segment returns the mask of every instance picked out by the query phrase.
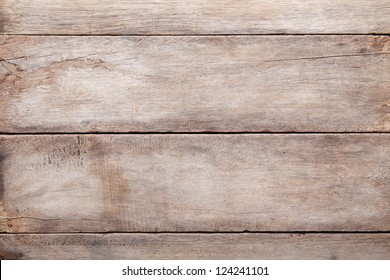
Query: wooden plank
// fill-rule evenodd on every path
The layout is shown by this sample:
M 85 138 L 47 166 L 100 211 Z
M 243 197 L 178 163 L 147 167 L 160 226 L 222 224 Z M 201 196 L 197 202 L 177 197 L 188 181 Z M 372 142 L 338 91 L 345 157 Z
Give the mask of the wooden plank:
M 4 259 L 367 259 L 390 259 L 390 234 L 258 234 L 252 233 L 250 234 L 103 234 L 62 234 L 0 235 L 0 257 Z
M 297 0 L 293 2 L 281 0 L 255 0 L 237 1 L 233 0 L 215 1 L 200 0 L 184 1 L 176 0 L 132 1 L 120 0 L 116 1 L 92 0 L 75 1 L 55 0 L 47 1 L 33 0 L 2 0 L 0 6 L 1 15 L 0 32 L 16 34 L 241 34 L 326 33 L 377 33 L 386 34 L 390 33 L 389 0 L 361 0 L 357 1 L 343 0 Z
M 0 232 L 34 232 L 39 233 L 60 232 L 206 232 L 279 231 L 390 231 L 390 144 L 390 134 L 317 135 L 293 134 L 288 135 L 262 134 L 244 134 L 240 135 L 76 135 L 2 136 L 0 148 L 2 157 L 1 170 L 2 188 L 0 211 Z
M 210 131 L 231 132 L 286 131 L 355 132 L 390 131 L 390 38 L 386 36 L 272 36 L 194 37 L 190 36 L 158 37 L 94 37 L 2 36 L 0 44 L 0 81 L 0 132 L 101 132 L 166 131 L 187 132 Z

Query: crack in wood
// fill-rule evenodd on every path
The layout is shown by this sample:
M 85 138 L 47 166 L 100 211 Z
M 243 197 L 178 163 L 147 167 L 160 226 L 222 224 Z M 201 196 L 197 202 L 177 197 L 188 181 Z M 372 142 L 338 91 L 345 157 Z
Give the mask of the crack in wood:
M 372 56 L 389 55 L 390 53 L 386 53 L 375 53 L 355 54 L 349 54 L 335 55 L 323 56 L 303 57 L 287 59 L 280 59 L 266 60 L 263 62 L 276 62 L 291 61 L 308 60 L 327 59 L 335 58 L 350 57 L 357 57 Z

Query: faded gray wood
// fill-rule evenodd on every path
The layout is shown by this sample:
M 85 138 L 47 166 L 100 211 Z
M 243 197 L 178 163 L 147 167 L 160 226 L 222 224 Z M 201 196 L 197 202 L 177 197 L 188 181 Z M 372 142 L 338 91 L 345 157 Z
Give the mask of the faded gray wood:
M 301 231 L 390 231 L 390 134 L 316 135 L 304 135 L 242 134 L 237 135 L 72 135 L 4 136 L 0 138 L 2 192 L 0 208 L 0 230 L 4 232 L 34 232 L 38 233 L 59 232 L 183 232 Z
M 89 132 L 176 131 L 180 132 L 215 131 L 226 132 L 239 131 L 300 131 L 340 132 L 347 131 L 390 131 L 390 39 L 386 36 L 272 36 L 194 37 L 189 36 L 161 37 L 94 37 L 2 36 L 0 50 L 0 132 Z
M 273 0 L 251 0 L 241 1 L 229 0 L 219 1 L 197 0 L 187 1 L 173 0 L 133 1 L 119 0 L 115 1 L 99 0 L 68 1 L 64 0 L 38 1 L 24 0 L 2 0 L 0 6 L 0 32 L 16 34 L 245 34 L 320 33 L 324 34 L 335 33 L 379 33 L 386 34 L 390 33 L 390 0 L 361 0 L 357 1 L 343 0 L 299 0 L 295 1 Z
M 250 234 L 103 234 L 78 234 L 72 235 L 66 234 L 0 235 L 0 256 L 4 259 L 366 259 L 390 259 L 390 234 L 260 234 L 252 233 Z

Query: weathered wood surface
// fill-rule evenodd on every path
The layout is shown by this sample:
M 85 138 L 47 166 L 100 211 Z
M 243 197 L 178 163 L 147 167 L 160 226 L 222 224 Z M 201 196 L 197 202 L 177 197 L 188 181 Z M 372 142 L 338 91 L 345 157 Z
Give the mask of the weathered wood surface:
M 238 135 L 122 135 L 2 136 L 0 144 L 1 160 L 1 217 L 0 230 L 4 232 L 131 232 L 169 232 L 284 231 L 390 231 L 390 134 L 313 135 L 263 135 L 242 134 Z
M 4 259 L 386 259 L 390 259 L 390 234 L 262 234 L 252 233 L 250 234 L 103 234 L 62 234 L 0 235 L 0 257 Z
M 33 0 L 1 0 L 0 5 L 0 32 L 16 34 L 188 34 L 238 34 L 325 33 L 380 33 L 385 34 L 390 33 L 390 0 L 299 0 L 295 1 L 275 0 L 256 0 L 240 1 L 230 0 L 218 1 L 198 0 L 186 1 L 176 0 L 132 1 L 120 0 L 116 1 L 98 0 L 53 0 L 49 1 Z
M 194 37 L 190 36 L 160 37 L 94 37 L 2 36 L 0 50 L 0 132 L 89 132 L 176 131 L 180 132 L 215 131 L 225 132 L 238 131 L 301 131 L 339 132 L 344 131 L 390 131 L 390 38 L 386 36 L 246 36 Z

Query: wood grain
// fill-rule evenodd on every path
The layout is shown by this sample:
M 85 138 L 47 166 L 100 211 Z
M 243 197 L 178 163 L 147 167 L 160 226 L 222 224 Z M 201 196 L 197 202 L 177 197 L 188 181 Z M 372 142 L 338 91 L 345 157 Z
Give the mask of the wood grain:
M 245 36 L 193 37 L 189 36 L 147 37 L 108 37 L 2 36 L 0 44 L 0 132 L 164 132 L 168 131 L 185 132 L 213 131 L 226 132 L 258 131 L 339 132 L 359 132 L 390 131 L 390 38 L 386 36 Z
M 2 155 L 1 172 L 3 184 L 2 193 L 0 231 L 5 232 L 34 232 L 38 233 L 57 232 L 222 232 L 263 231 L 390 231 L 390 144 L 390 134 L 316 135 L 239 134 L 241 135 L 77 135 L 2 136 L 0 150 Z
M 169 34 L 250 34 L 319 33 L 323 34 L 334 33 L 357 33 L 362 34 L 373 33 L 390 34 L 390 0 L 361 0 L 357 1 L 343 0 L 298 0 L 294 1 L 272 0 L 252 0 L 242 1 L 228 0 L 218 1 L 196 0 L 188 1 L 172 0 L 136 1 L 120 0 L 116 1 L 98 0 L 53 0 L 49 1 L 31 0 L 2 0 L 0 6 L 1 15 L 0 32 L 14 34 Z
M 4 259 L 333 259 L 390 259 L 390 234 L 258 234 L 252 233 L 250 234 L 103 234 L 62 234 L 0 235 L 0 257 Z

